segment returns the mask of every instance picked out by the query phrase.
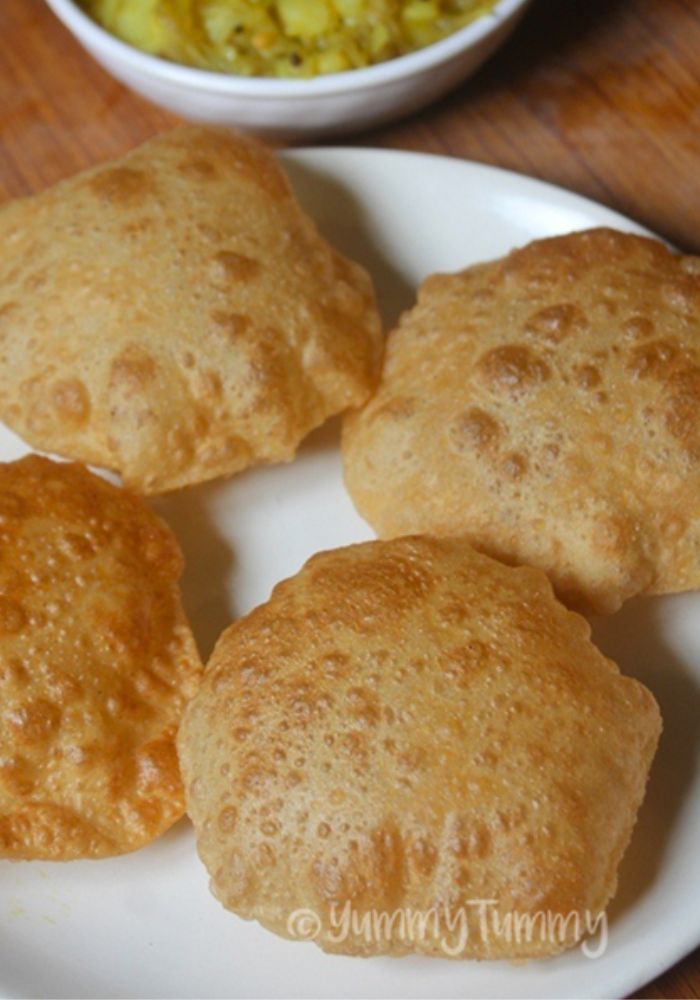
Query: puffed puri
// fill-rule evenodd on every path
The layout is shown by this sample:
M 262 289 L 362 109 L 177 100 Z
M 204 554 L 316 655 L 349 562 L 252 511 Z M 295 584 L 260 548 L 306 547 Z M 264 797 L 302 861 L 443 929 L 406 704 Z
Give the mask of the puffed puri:
M 595 229 L 533 242 L 501 259 L 456 273 L 430 275 L 419 290 L 417 302 L 389 335 L 381 383 L 368 404 L 343 421 L 343 453 L 346 484 L 358 509 L 382 539 L 413 533 L 467 537 L 477 549 L 509 563 L 538 566 L 548 574 L 562 600 L 577 611 L 611 614 L 635 594 L 689 591 L 700 586 L 700 258 L 675 255 L 662 242 L 608 229 Z
M 37 195 L 0 206 L 0 241 L 6 250 L 0 258 L 0 418 L 35 448 L 117 471 L 134 492 L 154 494 L 233 474 L 256 464 L 291 461 L 301 440 L 330 416 L 364 403 L 377 381 L 381 355 L 381 326 L 369 275 L 327 243 L 297 201 L 281 167 L 269 149 L 236 132 L 186 125 L 160 135 L 118 160 L 93 167 Z
M 201 688 L 186 711 L 177 741 L 189 813 L 195 827 L 199 854 L 210 874 L 212 891 L 226 908 L 283 936 L 311 938 L 324 950 L 353 955 L 420 953 L 433 956 L 494 959 L 544 957 L 570 947 L 592 927 L 615 893 L 619 864 L 631 836 L 662 725 L 654 696 L 595 649 L 586 620 L 561 606 L 541 570 L 509 567 L 475 551 L 465 540 L 413 537 L 351 546 L 315 555 L 296 576 L 277 585 L 269 601 L 223 632 L 208 666 Z
M 32 455 L 15 462 L 0 464 L 0 829 L 0 859 L 60 861 L 102 858 L 140 849 L 175 823 L 184 814 L 184 796 L 174 738 L 186 703 L 196 690 L 201 674 L 200 659 L 182 605 L 178 581 L 183 568 L 182 553 L 170 529 L 143 501 L 79 466 Z

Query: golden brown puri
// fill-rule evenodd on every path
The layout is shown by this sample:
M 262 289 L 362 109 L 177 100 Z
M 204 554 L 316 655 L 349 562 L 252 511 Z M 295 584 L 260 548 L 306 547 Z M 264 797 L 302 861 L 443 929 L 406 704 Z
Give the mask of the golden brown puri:
M 602 229 L 536 242 L 497 262 L 427 279 L 416 304 L 389 336 L 384 373 L 378 392 L 364 409 L 345 420 L 343 443 L 346 481 L 358 509 L 383 538 L 415 532 L 467 536 L 477 548 L 510 562 L 536 565 L 547 572 L 564 601 L 586 611 L 613 612 L 631 595 L 688 590 L 700 584 L 700 258 L 677 257 L 656 241 Z
M 37 196 L 9 203 L 0 209 L 0 417 L 35 447 L 117 470 L 136 492 L 157 493 L 239 471 L 258 462 L 290 461 L 301 439 L 329 416 L 364 402 L 375 382 L 380 360 L 380 324 L 368 275 L 326 243 L 296 201 L 272 153 L 242 135 L 186 125 L 154 139 L 122 159 L 82 173 Z
M 459 912 L 469 915 L 471 932 L 462 957 L 543 957 L 575 942 L 573 919 L 562 940 L 507 941 L 479 934 L 478 910 L 469 900 L 497 899 L 499 916 L 600 912 L 616 889 L 616 871 L 631 834 L 661 728 L 655 699 L 639 682 L 626 677 L 590 643 L 587 621 L 560 605 L 541 570 L 510 568 L 474 551 L 465 540 L 406 537 L 392 541 L 368 543 L 315 555 L 296 577 L 277 585 L 269 602 L 229 628 L 218 643 L 200 689 L 186 711 L 177 741 L 189 809 L 214 892 L 225 907 L 286 937 L 294 932 L 288 922 L 299 909 L 316 911 L 322 924 L 316 942 L 326 950 L 355 954 L 418 952 L 445 955 L 439 938 L 446 936 L 450 949 L 459 945 Z M 362 914 L 429 913 L 433 907 L 442 915 L 437 937 L 430 919 L 424 939 L 400 941 L 400 916 L 385 935 L 365 940 Z M 343 914 L 351 911 L 359 917 L 343 939 Z M 451 913 L 457 937 L 451 939 L 444 913 Z
M 33 456 L 0 467 L 0 858 L 61 860 L 102 857 L 131 851 L 151 841 L 183 815 L 184 803 L 174 740 L 184 705 L 196 689 L 202 667 L 181 606 L 177 582 L 182 569 L 182 556 L 172 533 L 142 501 L 80 467 Z

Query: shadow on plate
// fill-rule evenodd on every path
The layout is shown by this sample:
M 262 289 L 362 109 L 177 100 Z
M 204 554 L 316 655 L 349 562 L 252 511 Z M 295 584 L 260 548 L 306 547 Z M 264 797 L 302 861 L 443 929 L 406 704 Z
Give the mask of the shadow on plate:
M 623 672 L 642 681 L 656 697 L 663 717 L 664 729 L 653 765 L 647 792 L 630 845 L 621 866 L 618 892 L 609 910 L 610 917 L 614 920 L 637 903 L 653 883 L 663 864 L 674 829 L 674 824 L 689 789 L 696 777 L 698 748 L 700 736 L 697 723 L 700 716 L 700 686 L 686 664 L 664 641 L 661 618 L 663 603 L 674 598 L 653 598 L 630 601 L 617 615 L 592 620 L 593 640 L 603 652 L 617 662 Z
M 415 290 L 391 264 L 378 248 L 378 241 L 374 235 L 374 224 L 362 204 L 350 190 L 335 178 L 307 164 L 285 160 L 284 165 L 300 203 L 313 218 L 322 234 L 342 253 L 362 264 L 371 275 L 376 289 L 378 304 L 386 330 L 391 329 L 401 313 L 415 303 Z
M 310 433 L 304 440 L 299 449 L 297 458 L 328 451 L 335 451 L 339 450 L 342 419 L 341 415 L 330 419 Z
M 193 838 L 194 834 L 192 824 L 187 814 L 183 816 L 154 841 L 152 846 L 158 850 L 159 860 L 163 861 L 163 852 L 167 850 L 171 863 L 175 862 L 180 855 L 190 855 L 193 849 Z
M 168 523 L 176 534 L 184 555 L 185 568 L 181 582 L 184 608 L 193 630 L 202 659 L 206 662 L 220 634 L 234 620 L 234 610 L 230 605 L 228 581 L 234 565 L 234 555 L 227 542 L 218 531 L 208 510 L 208 501 L 215 492 L 225 487 L 227 483 L 220 481 L 181 490 L 153 501 L 153 507 Z

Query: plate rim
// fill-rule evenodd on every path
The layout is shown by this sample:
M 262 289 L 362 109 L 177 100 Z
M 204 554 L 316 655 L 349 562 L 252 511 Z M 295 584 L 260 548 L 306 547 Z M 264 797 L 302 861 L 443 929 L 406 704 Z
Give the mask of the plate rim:
M 484 178 L 497 177 L 501 182 L 521 185 L 529 196 L 563 198 L 569 206 L 586 212 L 603 213 L 610 217 L 608 225 L 620 224 L 628 232 L 633 232 L 667 243 L 661 235 L 648 228 L 644 223 L 586 195 L 581 194 L 568 188 L 509 168 L 470 158 L 463 158 L 456 154 L 397 149 L 392 147 L 356 146 L 334 144 L 330 145 L 302 145 L 275 150 L 275 155 L 283 164 L 288 161 L 302 165 L 317 159 L 332 161 L 350 157 L 371 160 L 389 159 L 427 164 L 438 161 L 452 168 L 476 175 L 481 174 Z

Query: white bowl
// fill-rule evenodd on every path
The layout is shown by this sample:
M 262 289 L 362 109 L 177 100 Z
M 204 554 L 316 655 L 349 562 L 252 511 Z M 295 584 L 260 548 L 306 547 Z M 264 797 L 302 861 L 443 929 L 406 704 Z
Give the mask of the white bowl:
M 272 137 L 299 138 L 359 130 L 405 115 L 439 97 L 476 70 L 514 28 L 531 0 L 499 0 L 492 11 L 446 38 L 423 49 L 374 66 L 304 80 L 233 76 L 176 64 L 142 52 L 121 41 L 93 21 L 71 0 L 46 0 L 55 14 L 100 64 L 123 83 L 146 98 L 179 115 L 192 120 L 235 126 Z

